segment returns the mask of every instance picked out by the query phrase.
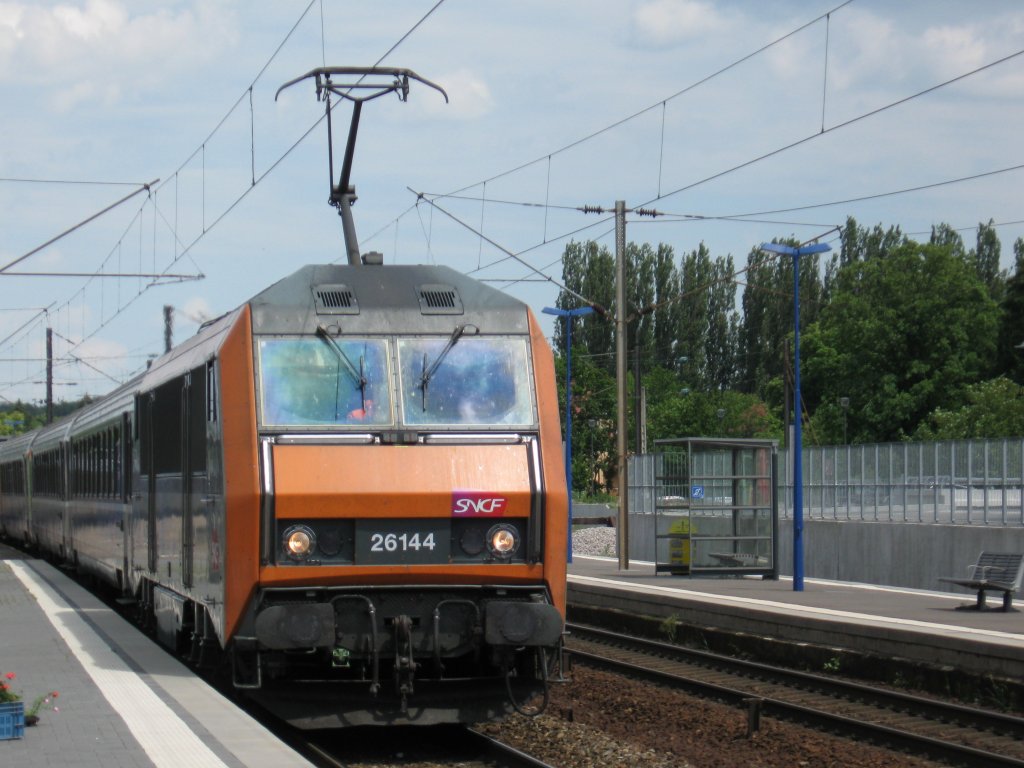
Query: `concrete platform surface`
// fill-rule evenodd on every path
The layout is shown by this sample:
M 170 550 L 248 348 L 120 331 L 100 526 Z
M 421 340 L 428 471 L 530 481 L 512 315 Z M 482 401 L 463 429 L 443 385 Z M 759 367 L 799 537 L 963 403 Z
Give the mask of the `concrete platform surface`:
M 1008 612 L 1001 611 L 1001 595 L 990 593 L 986 610 L 975 610 L 975 593 L 956 594 L 806 579 L 803 591 L 794 591 L 791 579 L 765 580 L 755 577 L 700 578 L 655 574 L 653 563 L 633 561 L 627 570 L 619 570 L 617 559 L 575 555 L 569 567 L 568 587 L 569 603 L 607 607 L 659 617 L 674 616 L 685 623 L 881 655 L 959 669 L 965 672 L 1024 680 L 1024 598 Z
M 60 695 L 39 712 L 39 724 L 26 728 L 22 738 L 0 741 L 0 765 L 24 768 L 92 767 L 115 768 L 298 768 L 312 765 L 194 674 L 137 629 L 53 566 L 0 544 L 0 676 L 13 672 L 17 677 L 4 681 L 21 694 L 28 707 L 37 696 L 56 690 Z

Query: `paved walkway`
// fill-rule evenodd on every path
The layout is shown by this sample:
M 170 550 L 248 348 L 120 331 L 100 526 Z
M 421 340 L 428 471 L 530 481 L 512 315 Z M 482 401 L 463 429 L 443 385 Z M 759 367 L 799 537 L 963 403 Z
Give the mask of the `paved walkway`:
M 24 768 L 90 767 L 117 768 L 258 768 L 285 768 L 310 764 L 89 593 L 45 562 L 31 559 L 0 545 L 0 674 L 16 673 L 11 687 L 23 694 L 27 707 L 38 694 L 58 690 L 57 711 L 41 709 L 39 724 L 25 729 L 24 738 L 0 741 L 0 765 Z
M 575 556 L 569 568 L 568 589 L 570 602 L 598 605 L 655 616 L 676 616 L 685 622 L 818 645 L 849 648 L 860 652 L 909 659 L 927 664 L 951 666 L 966 672 L 1024 680 L 1024 598 L 1019 598 L 1010 612 L 999 610 L 1001 599 L 992 599 L 988 610 L 974 610 L 975 594 L 902 589 L 872 585 L 806 579 L 803 591 L 794 591 L 790 579 L 679 577 L 655 573 L 653 563 L 633 562 L 628 570 L 619 570 L 615 558 Z

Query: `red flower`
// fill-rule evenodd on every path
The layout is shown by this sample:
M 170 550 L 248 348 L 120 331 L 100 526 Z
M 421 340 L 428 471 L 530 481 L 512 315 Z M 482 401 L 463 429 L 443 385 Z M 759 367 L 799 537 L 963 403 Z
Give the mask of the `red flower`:
M 57 691 L 53 691 L 51 694 L 51 697 L 55 699 L 59 697 L 59 693 Z
M 16 673 L 12 672 L 8 672 L 5 676 L 7 680 L 12 680 L 16 678 Z

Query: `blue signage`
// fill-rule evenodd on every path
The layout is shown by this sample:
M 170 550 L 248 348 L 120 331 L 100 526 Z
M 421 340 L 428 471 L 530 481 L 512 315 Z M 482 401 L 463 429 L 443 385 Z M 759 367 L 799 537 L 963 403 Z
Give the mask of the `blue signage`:
M 700 485 L 693 485 L 691 488 L 691 499 L 704 499 L 704 486 Z

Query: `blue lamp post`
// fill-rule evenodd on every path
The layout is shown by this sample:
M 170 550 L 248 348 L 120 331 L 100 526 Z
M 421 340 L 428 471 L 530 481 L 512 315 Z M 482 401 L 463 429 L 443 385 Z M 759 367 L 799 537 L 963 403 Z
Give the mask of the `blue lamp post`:
M 568 499 L 568 535 L 567 561 L 572 563 L 572 440 L 571 436 L 572 422 L 571 360 L 572 319 L 576 317 L 594 313 L 595 309 L 589 306 L 567 310 L 549 307 L 543 307 L 543 313 L 565 318 L 566 356 L 566 407 L 565 452 L 566 478 Z
M 828 244 L 813 243 L 795 248 L 781 244 L 763 243 L 760 249 L 771 252 L 793 256 L 794 270 L 794 341 L 795 355 L 794 378 L 794 399 L 796 414 L 794 421 L 794 437 L 792 449 L 793 463 L 794 503 L 793 591 L 803 591 L 804 585 L 802 456 L 800 357 L 799 293 L 799 256 L 813 254 L 832 250 Z

